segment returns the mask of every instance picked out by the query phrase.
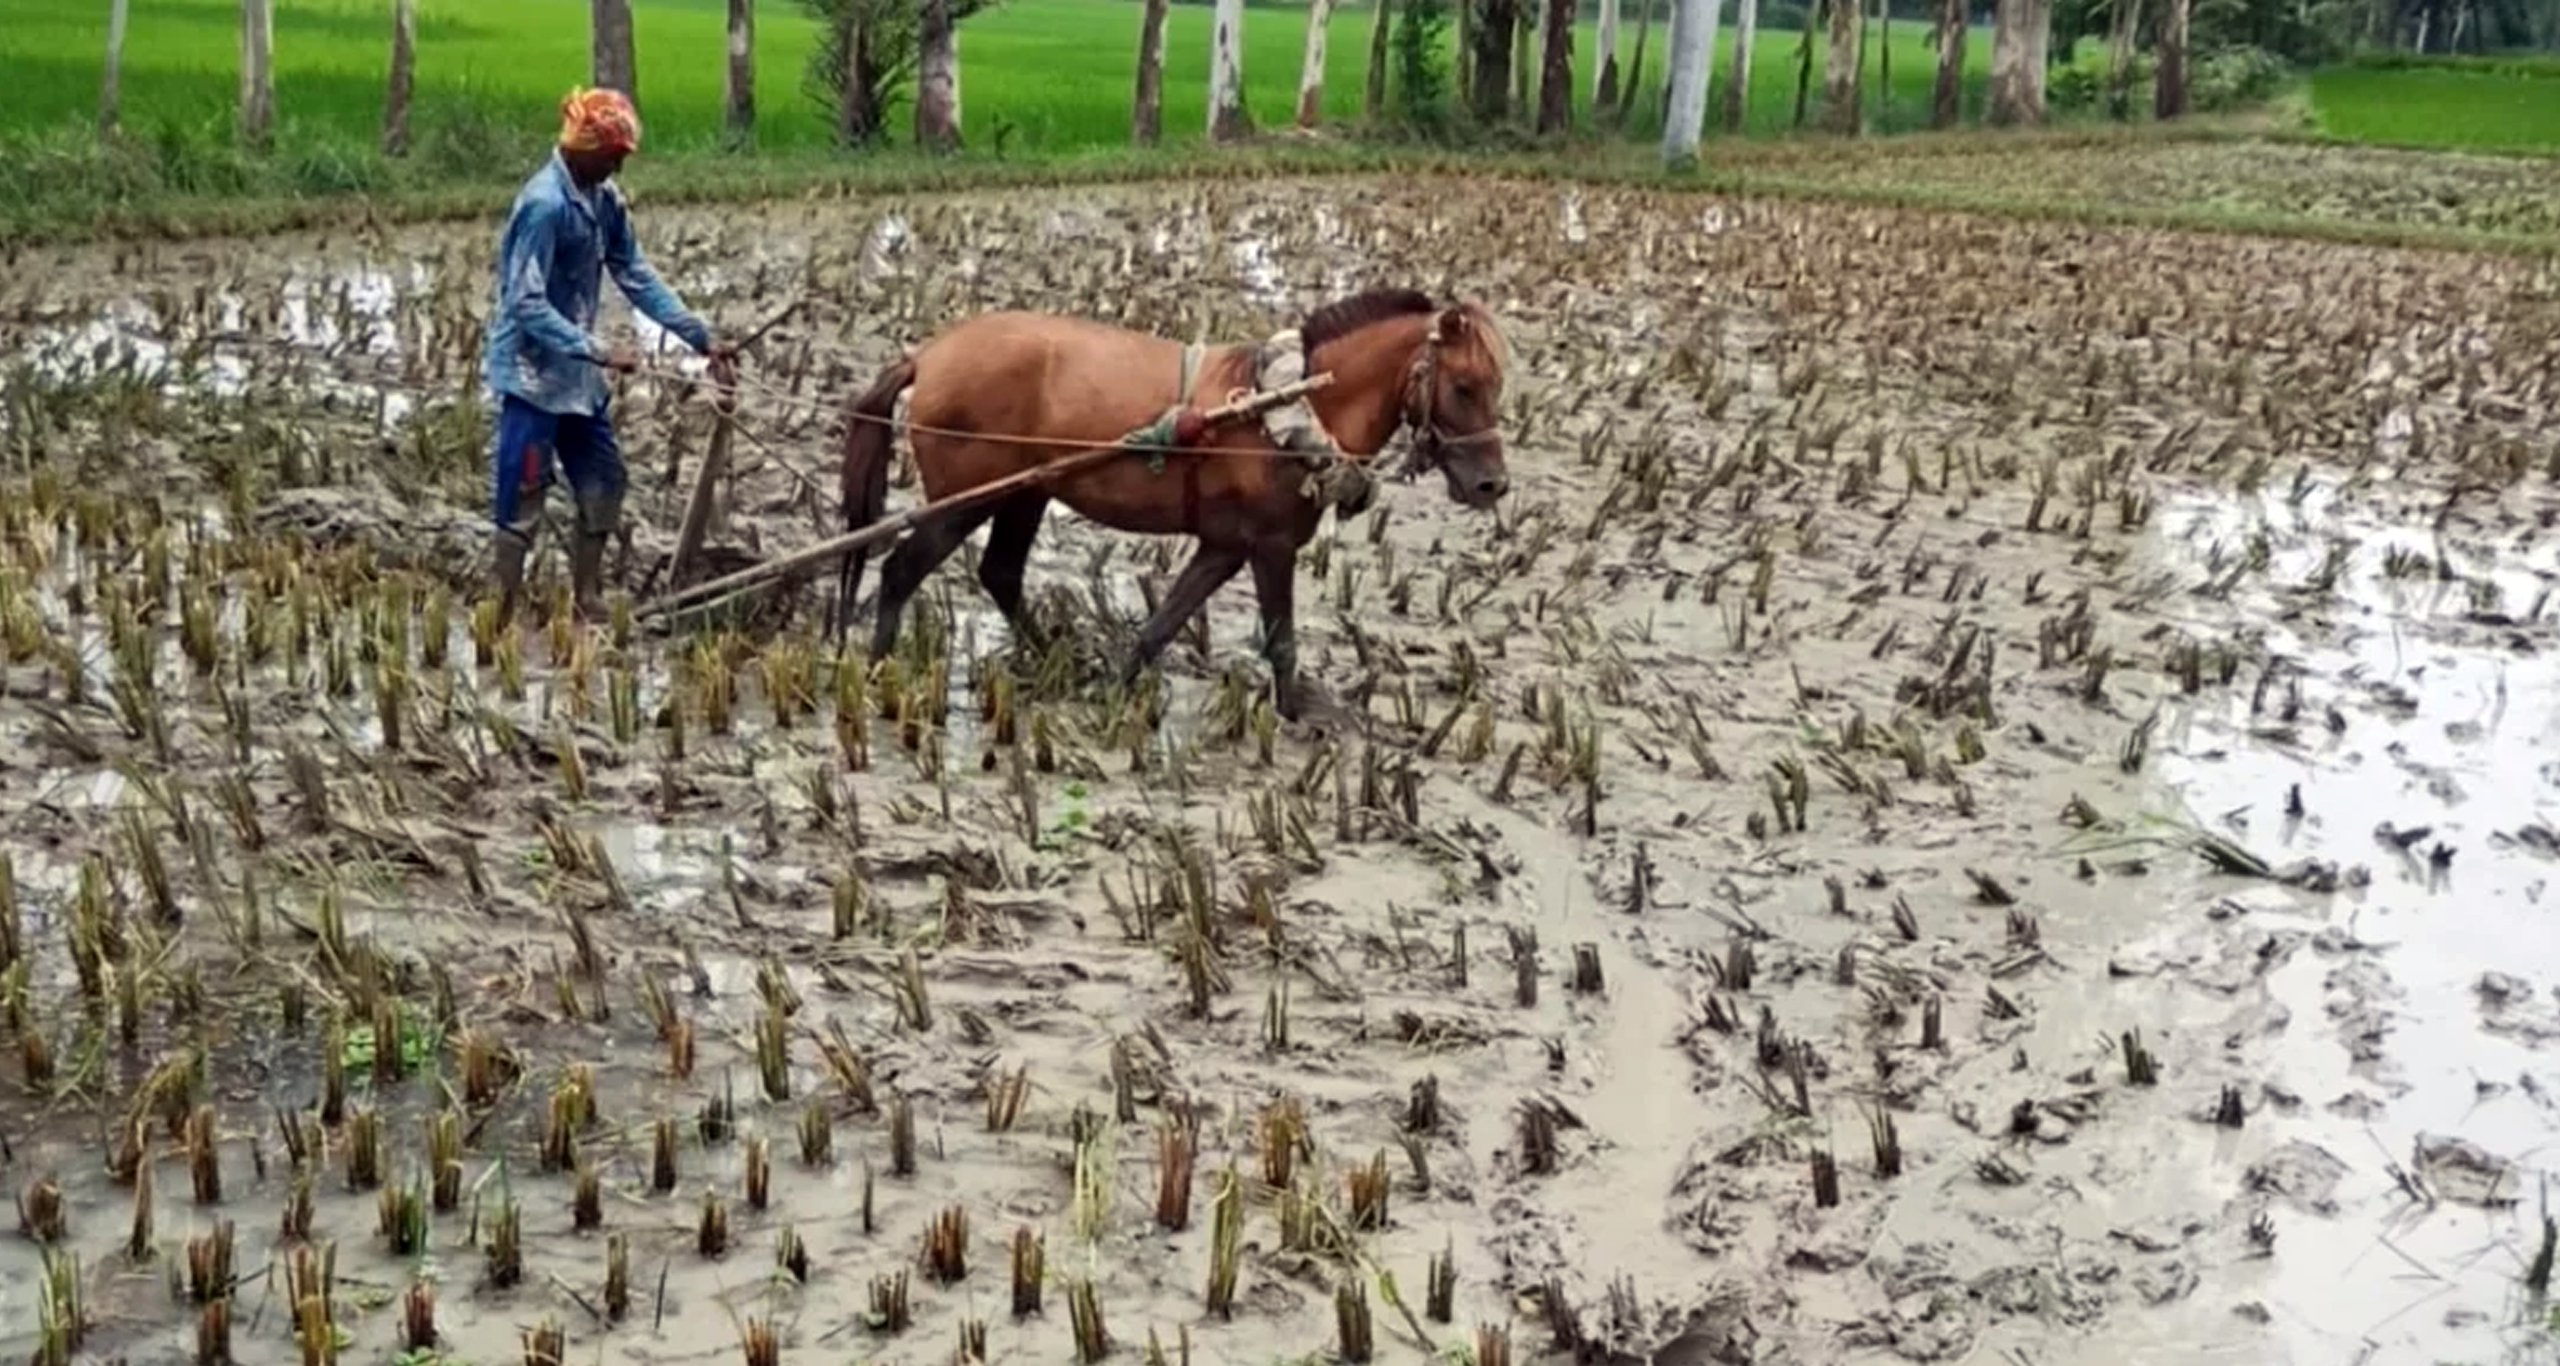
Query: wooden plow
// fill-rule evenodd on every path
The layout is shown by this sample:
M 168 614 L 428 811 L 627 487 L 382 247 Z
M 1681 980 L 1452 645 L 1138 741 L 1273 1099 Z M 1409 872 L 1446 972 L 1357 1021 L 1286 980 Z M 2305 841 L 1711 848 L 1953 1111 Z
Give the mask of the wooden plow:
M 681 585 L 639 607 L 633 615 L 640 620 L 720 606 L 810 565 L 894 540 L 950 511 L 1059 478 L 1110 459 L 1138 454 L 1160 463 L 1167 455 L 1179 455 L 1221 427 L 1257 416 L 1330 385 L 1331 373 L 1322 373 L 1270 390 L 1258 391 L 1204 412 L 1181 406 L 1115 441 L 1071 454 L 1045 465 L 994 480 L 741 570 L 689 585 Z M 707 507 L 709 483 L 720 473 L 707 458 L 679 550 L 700 546 L 696 510 Z M 735 398 L 724 394 L 725 403 L 714 408 L 721 427 L 734 420 Z M 715 433 L 713 456 L 726 451 L 728 444 Z M 1073 445 L 1077 442 L 1036 439 L 1038 444 Z

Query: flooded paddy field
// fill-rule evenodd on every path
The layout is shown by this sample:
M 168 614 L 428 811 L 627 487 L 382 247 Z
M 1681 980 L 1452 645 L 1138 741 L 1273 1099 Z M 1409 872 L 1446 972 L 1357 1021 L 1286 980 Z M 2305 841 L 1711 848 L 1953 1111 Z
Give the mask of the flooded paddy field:
M 2544 1185 L 2560 1090 L 2553 576 L 2560 277 L 2528 261 L 1435 180 L 650 211 L 638 219 L 659 268 L 726 329 L 800 303 L 751 361 L 717 541 L 733 558 L 781 554 L 833 526 L 835 409 L 937 320 L 1028 305 L 1220 340 L 1254 340 L 1351 289 L 1405 284 L 1483 299 L 1509 331 L 1511 497 L 1487 515 L 1403 481 L 1301 556 L 1301 660 L 1344 712 L 1286 725 L 1264 703 L 1242 581 L 1132 694 L 1111 686 L 1120 652 L 1185 550 L 1053 516 L 1030 575 L 1049 645 L 1016 647 L 957 555 L 890 661 L 861 661 L 818 633 L 821 584 L 681 633 L 567 624 L 552 534 L 534 619 L 500 633 L 487 604 L 476 352 L 492 226 L 22 254 L 0 297 L 0 849 L 0 1164 L 20 1225 L 0 1232 L 0 1353 L 45 1361 L 1652 1360 L 1667 1362 L 2532 1361 L 2554 1356 Z M 634 535 L 608 564 L 633 593 L 668 546 L 712 419 L 696 369 L 670 358 L 619 392 Z

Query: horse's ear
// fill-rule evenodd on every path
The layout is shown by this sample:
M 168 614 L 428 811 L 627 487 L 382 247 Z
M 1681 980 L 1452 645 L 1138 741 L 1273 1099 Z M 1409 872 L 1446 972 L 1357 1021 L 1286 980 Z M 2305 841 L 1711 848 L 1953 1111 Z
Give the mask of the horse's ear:
M 1451 342 L 1459 340 L 1465 336 L 1472 323 L 1464 305 L 1453 305 L 1442 309 L 1435 323 L 1435 330 L 1443 342 Z

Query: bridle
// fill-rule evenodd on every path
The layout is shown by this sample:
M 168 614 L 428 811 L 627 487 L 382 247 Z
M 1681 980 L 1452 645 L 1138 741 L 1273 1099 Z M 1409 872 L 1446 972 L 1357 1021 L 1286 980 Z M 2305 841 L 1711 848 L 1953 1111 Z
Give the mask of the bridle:
M 1443 463 L 1450 448 L 1486 444 L 1499 440 L 1499 420 L 1479 431 L 1453 434 L 1441 425 L 1434 410 L 1439 353 L 1445 342 L 1436 315 L 1422 347 L 1418 349 L 1409 368 L 1403 404 L 1403 424 L 1415 434 L 1409 469 L 1435 469 Z

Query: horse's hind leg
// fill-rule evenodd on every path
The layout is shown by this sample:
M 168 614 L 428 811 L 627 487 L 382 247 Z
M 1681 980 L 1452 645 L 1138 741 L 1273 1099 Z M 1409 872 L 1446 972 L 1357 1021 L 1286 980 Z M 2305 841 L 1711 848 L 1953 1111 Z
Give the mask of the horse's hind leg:
M 979 581 L 1006 620 L 1018 645 L 1024 643 L 1031 624 L 1023 612 L 1024 584 L 1028 559 L 1050 500 L 1048 493 L 1036 490 L 1013 495 L 998 504 L 991 523 L 986 549 L 979 559 Z
M 899 543 L 884 562 L 875 607 L 875 626 L 870 658 L 875 661 L 887 658 L 894 648 L 906 606 L 918 587 L 953 551 L 991 517 L 995 509 L 986 503 L 954 509 L 925 521 Z
M 1123 672 L 1123 683 L 1132 683 L 1145 668 L 1152 664 L 1186 622 L 1204 607 L 1212 595 L 1245 566 L 1246 555 L 1242 549 L 1203 542 L 1178 576 L 1157 610 L 1142 626 L 1135 648 Z

